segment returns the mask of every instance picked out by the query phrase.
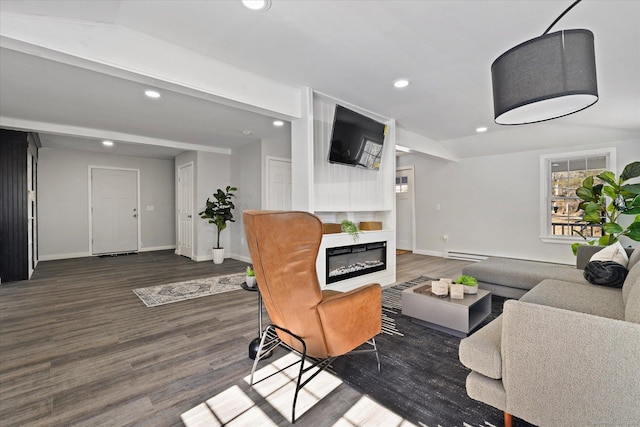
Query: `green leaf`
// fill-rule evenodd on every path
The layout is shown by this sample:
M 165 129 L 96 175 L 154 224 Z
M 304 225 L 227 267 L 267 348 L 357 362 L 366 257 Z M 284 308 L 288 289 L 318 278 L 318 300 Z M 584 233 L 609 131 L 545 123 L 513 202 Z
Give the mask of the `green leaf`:
M 571 248 L 574 255 L 577 255 L 577 251 L 579 246 L 583 246 L 581 245 L 583 244 L 576 242 L 571 245 Z
M 624 230 L 623 229 L 619 224 L 611 222 L 609 222 L 603 225 L 603 231 L 609 234 L 616 234 L 620 233 Z
M 601 207 L 599 204 L 592 202 L 590 202 L 586 204 L 585 205 L 583 208 L 586 213 L 594 212 L 594 211 L 599 213 L 601 209 Z
M 622 186 L 621 188 L 622 190 L 636 195 L 640 194 L 640 183 L 638 184 L 627 184 Z
M 576 189 L 576 195 L 583 200 L 588 201 L 595 201 L 596 199 L 592 190 L 588 188 L 584 187 L 580 187 Z
M 618 240 L 612 235 L 605 235 L 601 237 L 600 237 L 598 241 L 598 244 L 602 246 L 607 246 L 616 242 Z
M 586 212 L 584 216 L 583 215 L 583 220 L 588 223 L 595 224 L 601 223 L 601 219 L 599 211 L 592 211 L 590 212 Z
M 623 233 L 622 234 L 636 241 L 640 241 L 640 230 L 627 230 Z
M 636 206 L 626 210 L 627 211 L 622 212 L 622 214 L 627 215 L 635 215 L 640 214 L 640 206 Z
M 592 189 L 593 187 L 593 183 L 594 179 L 593 176 L 587 176 L 583 181 L 582 186 L 588 189 Z
M 621 182 L 623 182 L 636 177 L 640 176 L 640 162 L 634 162 L 627 165 L 620 176 Z
M 617 195 L 617 194 L 614 188 L 610 186 L 604 186 L 602 191 L 604 194 L 612 199 L 615 199 Z
M 610 171 L 605 171 L 598 175 L 598 179 L 599 178 L 609 184 L 615 188 L 616 188 L 620 187 L 616 181 L 615 175 Z

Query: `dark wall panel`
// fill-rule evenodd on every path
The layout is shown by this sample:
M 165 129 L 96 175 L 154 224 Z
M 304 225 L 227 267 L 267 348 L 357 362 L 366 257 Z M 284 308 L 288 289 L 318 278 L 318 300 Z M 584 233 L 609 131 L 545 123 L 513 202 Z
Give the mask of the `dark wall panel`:
M 27 152 L 28 146 L 27 133 L 18 131 L 0 130 L 0 276 L 3 283 L 5 282 L 28 279 L 28 245 L 27 170 Z

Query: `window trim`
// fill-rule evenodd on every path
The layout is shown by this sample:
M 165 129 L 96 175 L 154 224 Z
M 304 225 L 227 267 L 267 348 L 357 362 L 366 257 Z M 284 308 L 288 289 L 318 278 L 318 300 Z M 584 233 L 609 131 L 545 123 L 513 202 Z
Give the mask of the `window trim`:
M 539 208 L 540 232 L 539 239 L 545 243 L 560 244 L 570 244 L 584 241 L 581 237 L 559 236 L 549 234 L 550 226 L 549 222 L 550 218 L 547 207 L 550 206 L 551 183 L 548 178 L 550 174 L 550 166 L 553 161 L 564 160 L 568 160 L 578 158 L 600 156 L 605 156 L 607 160 L 606 170 L 611 171 L 617 176 L 617 170 L 616 147 L 560 153 L 545 154 L 540 156 L 540 191 Z

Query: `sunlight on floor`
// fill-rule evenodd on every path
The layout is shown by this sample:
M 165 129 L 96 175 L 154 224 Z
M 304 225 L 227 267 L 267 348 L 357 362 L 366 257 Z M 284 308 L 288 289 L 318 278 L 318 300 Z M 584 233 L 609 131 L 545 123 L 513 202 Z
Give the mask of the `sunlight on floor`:
M 269 417 L 239 385 L 234 385 L 181 415 L 182 422 L 188 427 L 241 426 L 251 425 L 270 426 L 276 425 Z M 297 364 L 252 387 L 267 404 L 279 412 L 290 423 L 293 398 L 299 366 Z M 406 427 L 414 425 L 365 396 L 358 401 L 333 425 L 337 427 L 362 426 L 393 426 Z M 299 393 L 296 408 L 296 418 L 300 417 L 334 390 L 343 382 L 329 372 L 321 372 L 304 388 Z M 256 371 L 254 379 L 259 380 L 300 359 L 296 354 L 289 353 Z M 315 370 L 309 370 L 303 379 L 313 374 Z M 250 377 L 246 376 L 243 380 L 249 385 Z

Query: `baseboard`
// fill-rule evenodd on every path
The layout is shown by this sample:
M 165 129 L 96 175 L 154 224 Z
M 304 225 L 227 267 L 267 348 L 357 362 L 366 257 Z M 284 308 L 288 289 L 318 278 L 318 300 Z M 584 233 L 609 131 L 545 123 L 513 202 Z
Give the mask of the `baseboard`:
M 425 255 L 439 257 L 445 258 L 445 253 L 443 252 L 433 251 L 421 250 L 417 249 L 413 251 L 413 253 L 421 255 Z
M 176 245 L 166 245 L 168 246 L 163 246 L 149 247 L 141 248 L 138 252 L 156 251 L 163 250 L 167 250 L 176 249 Z
M 251 264 L 252 262 L 251 258 L 248 256 L 241 255 L 237 254 L 232 254 L 231 253 L 230 258 L 234 259 Z
M 88 252 L 82 252 L 78 253 L 55 254 L 49 255 L 39 255 L 38 258 L 39 261 L 44 261 L 57 260 L 77 258 L 89 257 L 93 255 Z

